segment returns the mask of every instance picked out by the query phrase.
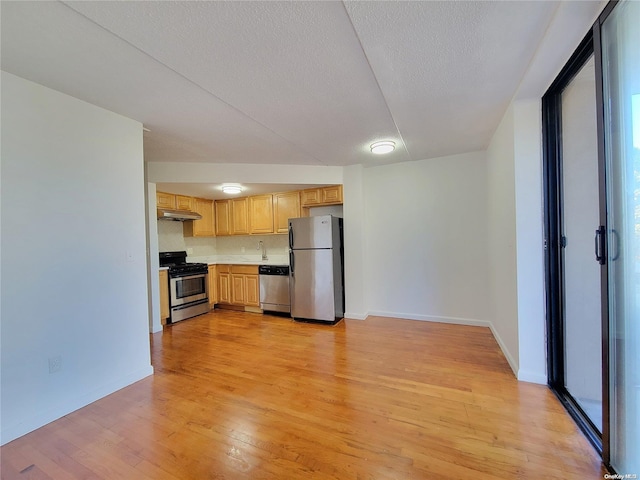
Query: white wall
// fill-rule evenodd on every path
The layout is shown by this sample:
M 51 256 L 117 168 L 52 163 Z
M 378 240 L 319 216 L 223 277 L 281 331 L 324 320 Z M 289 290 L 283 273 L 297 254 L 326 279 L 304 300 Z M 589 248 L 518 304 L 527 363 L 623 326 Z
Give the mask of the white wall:
M 367 303 L 369 314 L 426 320 L 487 325 L 491 312 L 487 279 L 489 272 L 487 256 L 486 161 L 484 151 L 466 154 L 364 169 L 364 185 L 366 255 Z
M 488 278 L 490 287 L 492 330 L 514 372 L 519 370 L 519 353 L 517 287 L 515 201 L 514 140 L 513 107 L 510 106 L 495 133 L 487 151 L 487 188 L 488 210 L 487 220 L 488 232 L 488 258 L 491 266 Z
M 513 107 L 514 137 L 514 159 L 516 232 L 518 339 L 518 365 L 517 376 L 519 380 L 543 384 L 547 383 L 546 366 L 546 350 L 545 335 L 546 329 L 544 279 L 543 189 L 542 158 L 542 133 L 541 104 L 540 99 L 515 101 Z
M 2 254 L 1 357 L 1 442 L 5 443 L 152 373 L 150 362 L 146 254 L 142 124 L 3 72 L 2 77 Z M 52 356 L 61 358 L 61 370 L 49 374 L 49 360 Z
M 344 167 L 343 180 L 343 218 L 345 262 L 345 318 L 364 320 L 368 314 L 368 307 L 366 299 L 366 291 L 367 287 L 365 269 L 367 261 L 367 240 L 365 232 L 365 221 L 366 207 L 364 196 L 363 166 L 359 165 Z

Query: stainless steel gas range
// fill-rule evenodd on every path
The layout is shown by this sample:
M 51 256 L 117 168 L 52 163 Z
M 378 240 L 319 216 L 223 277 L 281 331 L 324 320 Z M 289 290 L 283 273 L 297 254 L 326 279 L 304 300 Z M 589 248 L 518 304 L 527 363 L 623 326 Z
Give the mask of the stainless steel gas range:
M 185 250 L 175 252 L 159 252 L 160 267 L 168 267 L 170 302 L 170 324 L 205 313 L 209 312 L 208 291 L 208 265 L 204 263 L 186 263 L 187 254 Z

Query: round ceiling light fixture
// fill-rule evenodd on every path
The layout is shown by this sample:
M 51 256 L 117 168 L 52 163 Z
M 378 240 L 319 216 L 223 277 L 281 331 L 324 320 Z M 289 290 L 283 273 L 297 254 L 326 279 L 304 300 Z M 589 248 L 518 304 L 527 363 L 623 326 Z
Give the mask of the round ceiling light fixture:
M 384 154 L 392 152 L 395 148 L 395 142 L 387 140 L 383 141 L 376 142 L 370 145 L 371 152 L 375 154 Z
M 242 186 L 238 184 L 224 184 L 223 183 L 222 188 L 223 193 L 228 194 L 238 194 L 242 192 Z

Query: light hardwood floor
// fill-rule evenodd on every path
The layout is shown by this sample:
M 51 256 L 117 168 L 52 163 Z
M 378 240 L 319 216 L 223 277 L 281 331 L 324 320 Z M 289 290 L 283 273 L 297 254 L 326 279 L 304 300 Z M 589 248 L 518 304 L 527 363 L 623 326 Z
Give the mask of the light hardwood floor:
M 154 375 L 1 447 L 2 479 L 340 479 L 454 479 L 603 479 L 599 458 L 551 392 L 544 386 L 517 382 L 488 328 L 370 317 L 365 321 L 345 320 L 334 326 L 296 323 L 281 317 L 218 310 L 174 325 L 151 337 Z

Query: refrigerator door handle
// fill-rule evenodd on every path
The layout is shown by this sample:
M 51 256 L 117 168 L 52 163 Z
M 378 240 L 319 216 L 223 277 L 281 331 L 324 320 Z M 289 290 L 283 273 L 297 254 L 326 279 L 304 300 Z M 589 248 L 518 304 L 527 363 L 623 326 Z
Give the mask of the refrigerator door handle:
M 294 245 L 294 242 L 293 229 L 290 223 L 289 226 L 289 230 L 288 228 L 289 238 L 289 248 L 292 249 Z
M 295 272 L 295 265 L 294 254 L 293 250 L 291 250 L 289 251 L 289 255 L 290 273 L 291 277 L 293 277 Z

